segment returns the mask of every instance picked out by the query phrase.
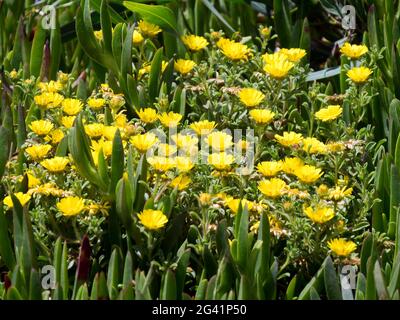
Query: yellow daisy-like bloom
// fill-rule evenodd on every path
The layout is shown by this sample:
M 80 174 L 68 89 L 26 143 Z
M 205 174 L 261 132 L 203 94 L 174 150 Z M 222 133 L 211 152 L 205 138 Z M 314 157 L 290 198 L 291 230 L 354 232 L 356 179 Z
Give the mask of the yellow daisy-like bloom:
M 212 200 L 212 195 L 208 193 L 200 193 L 199 196 L 199 201 L 202 207 L 203 205 L 204 207 L 210 205 Z
M 209 134 L 205 140 L 207 144 L 211 146 L 213 150 L 218 151 L 223 151 L 229 148 L 233 145 L 232 138 L 233 137 L 225 132 L 220 131 L 216 131 Z
M 104 125 L 100 123 L 94 123 L 86 125 L 85 124 L 84 128 L 87 135 L 92 138 L 98 138 L 102 136 L 103 135 Z
M 125 128 L 127 126 L 128 120 L 126 115 L 122 113 L 118 113 L 114 118 L 114 124 L 119 128 Z
M 287 61 L 288 61 L 288 59 L 287 55 L 283 54 L 283 52 L 279 51 L 271 54 L 267 53 L 263 54 L 262 57 L 265 64 L 275 64 L 282 61 L 282 62 Z
M 294 67 L 294 63 L 282 59 L 275 62 L 276 63 L 266 64 L 264 67 L 264 71 L 268 74 L 273 78 L 279 80 L 281 80 L 285 78 L 288 74 L 290 70 Z
M 130 141 L 132 144 L 139 152 L 144 153 L 148 151 L 154 144 L 158 142 L 158 139 L 156 135 L 152 133 L 144 133 L 146 134 L 142 134 L 131 137 Z
M 326 144 L 327 151 L 332 153 L 337 152 L 343 151 L 345 148 L 344 143 L 339 141 L 340 142 L 330 142 Z
M 216 121 L 201 120 L 203 121 L 198 121 L 191 124 L 190 127 L 192 129 L 199 135 L 206 135 L 213 131 L 214 130 L 216 125 L 215 122 Z
M 132 40 L 134 45 L 138 45 L 141 44 L 144 40 L 144 38 L 140 32 L 136 30 L 134 30 Z
M 185 189 L 189 186 L 192 181 L 190 178 L 190 177 L 183 175 L 179 175 L 171 181 L 170 185 L 172 188 L 176 188 L 180 191 L 184 190 Z
M 105 106 L 106 102 L 106 100 L 102 98 L 91 98 L 87 100 L 87 104 L 91 109 L 95 110 L 99 110 Z
M 217 170 L 221 171 L 230 169 L 230 167 L 234 162 L 235 160 L 233 155 L 225 153 L 226 152 L 223 152 L 219 153 L 214 153 L 208 156 L 208 163 L 214 167 Z
M 276 198 L 281 196 L 286 193 L 288 187 L 286 183 L 286 182 L 281 179 L 277 178 L 273 178 L 269 180 L 264 180 L 260 181 L 258 185 L 258 189 L 266 196 L 272 198 Z
M 102 41 L 103 39 L 103 34 L 102 30 L 98 30 L 94 31 L 95 38 L 99 41 Z
M 138 70 L 138 79 L 140 79 L 146 74 L 150 72 L 151 68 L 151 64 L 145 64 L 147 65 L 143 65 L 143 67 Z
M 306 51 L 303 49 L 297 48 L 285 49 L 287 48 L 282 48 L 279 52 L 282 54 L 284 54 L 290 62 L 296 63 L 302 59 L 306 54 Z
M 192 70 L 196 65 L 197 64 L 193 61 L 192 60 L 178 59 L 179 60 L 175 61 L 174 68 L 176 71 L 184 75 L 192 71 Z
M 308 153 L 313 154 L 325 154 L 327 151 L 326 145 L 324 143 L 313 137 L 303 138 L 303 147 L 302 149 Z
M 295 174 L 301 182 L 311 184 L 309 183 L 313 183 L 316 181 L 323 175 L 323 173 L 320 169 L 310 165 L 305 165 L 295 170 Z
M 40 185 L 36 187 L 29 190 L 28 191 L 28 195 L 37 194 L 48 196 L 52 195 L 50 196 L 60 197 L 65 195 L 67 193 L 61 189 L 59 189 L 56 187 L 55 187 L 54 183 L 45 183 L 47 184 Z
M 342 114 L 343 110 L 341 106 L 339 105 L 331 105 L 327 107 L 319 110 L 319 111 L 315 113 L 316 118 L 324 122 L 334 120 L 336 119 Z
M 114 138 L 117 130 L 118 130 L 118 127 L 114 126 L 104 126 L 103 129 L 103 136 L 106 140 L 113 141 Z
M 282 169 L 282 165 L 283 167 L 282 161 L 266 161 L 259 163 L 257 166 L 258 171 L 264 176 L 269 177 L 271 177 L 277 175 Z
M 112 153 L 112 151 L 113 141 L 109 140 L 104 140 L 103 138 L 96 141 L 95 140 L 91 140 L 91 147 L 93 151 L 92 153 L 95 164 L 97 164 L 98 156 L 99 151 L 100 153 L 100 148 L 103 152 L 103 155 L 106 157 L 110 157 Z
M 183 135 L 179 133 L 170 137 L 174 141 L 178 148 L 189 148 L 198 143 L 198 139 L 197 138 L 190 135 Z
M 245 45 L 241 43 L 233 41 L 229 41 L 222 43 L 222 44 L 220 48 L 222 53 L 228 58 L 233 61 L 247 60 L 251 53 L 251 50 Z
M 62 103 L 63 112 L 70 116 L 72 116 L 76 115 L 82 110 L 83 104 L 80 100 L 76 99 L 68 98 L 69 99 L 64 99 Z
M 357 249 L 356 245 L 353 241 L 344 239 L 345 238 L 336 238 L 338 239 L 333 239 L 327 243 L 330 250 L 336 254 L 336 255 L 344 257 L 348 256 Z
M 239 209 L 240 203 L 242 206 L 242 210 L 247 204 L 247 208 L 249 211 L 252 210 L 254 204 L 252 203 L 254 202 L 249 201 L 246 199 L 235 199 L 231 198 L 233 199 L 229 199 L 225 202 L 234 215 L 236 215 Z
M 302 140 L 303 142 L 303 137 L 301 134 L 293 132 L 284 132 L 282 136 L 277 134 L 275 135 L 275 139 L 282 145 L 288 147 L 290 147 L 301 144 Z
M 34 100 L 37 105 L 42 108 L 51 109 L 58 107 L 59 107 L 64 99 L 64 97 L 60 94 L 56 92 L 43 92 L 43 93 L 34 97 Z
M 50 132 L 51 139 L 51 143 L 54 144 L 58 144 L 64 138 L 64 134 L 62 130 L 60 129 L 56 129 Z
M 152 37 L 156 36 L 158 33 L 162 32 L 162 29 L 157 25 L 141 20 L 138 24 L 138 27 L 141 34 L 145 36 Z
M 79 197 L 67 197 L 62 199 L 57 203 L 57 207 L 61 213 L 65 216 L 73 216 L 77 215 L 82 212 L 85 208 L 85 204 L 83 199 Z
M 36 187 L 41 184 L 41 183 L 40 179 L 37 178 L 30 173 L 27 173 L 28 181 L 28 188 L 31 189 L 35 187 Z
M 310 206 L 306 207 L 303 208 L 304 212 L 312 221 L 316 223 L 321 224 L 325 223 L 331 220 L 335 215 L 335 213 L 333 209 L 329 207 L 322 206 L 318 206 L 316 207 L 318 208 L 314 209 Z
M 252 108 L 250 107 L 255 107 L 262 103 L 265 98 L 265 95 L 260 91 L 256 89 L 252 88 L 245 88 L 241 89 L 238 95 L 241 102 L 247 107 Z
M 170 157 L 174 155 L 177 151 L 177 147 L 176 146 L 164 143 L 158 145 L 158 154 L 161 156 Z
M 346 188 L 346 186 L 343 187 L 337 186 L 333 189 L 329 190 L 329 198 L 332 200 L 339 201 L 352 194 L 353 188 Z
M 341 53 L 348 57 L 352 59 L 357 59 L 359 58 L 368 52 L 368 50 L 367 46 L 363 45 L 351 45 L 350 43 L 346 42 L 342 47 L 340 50 Z
M 149 164 L 150 164 L 152 168 L 159 172 L 165 172 L 170 170 L 174 167 L 176 166 L 175 160 L 171 158 L 167 157 L 159 156 L 152 156 L 154 157 L 149 157 L 147 160 Z
M 61 119 L 61 123 L 64 127 L 68 129 L 72 127 L 74 124 L 74 122 L 76 118 L 76 116 L 63 116 Z
M 30 123 L 29 127 L 36 135 L 43 136 L 49 134 L 49 133 L 54 127 L 53 123 L 51 121 L 45 120 L 37 120 Z
M 195 52 L 199 51 L 205 48 L 209 44 L 207 40 L 203 37 L 194 35 L 186 35 L 182 37 L 182 40 L 185 45 L 190 51 Z
M 141 121 L 145 123 L 151 123 L 155 122 L 158 118 L 157 112 L 155 109 L 151 108 L 146 108 L 144 109 L 140 109 L 137 113 Z
M 289 174 L 295 174 L 295 172 L 302 167 L 303 167 L 304 163 L 300 158 L 294 157 L 286 157 L 283 162 L 282 166 L 282 170 L 286 173 Z
M 172 112 L 167 113 L 165 112 L 158 116 L 158 118 L 162 124 L 163 126 L 171 128 L 176 127 L 177 127 L 182 118 L 182 115 L 171 111 Z
M 372 74 L 372 70 L 366 67 L 355 67 L 353 68 L 347 72 L 347 75 L 354 83 L 359 84 L 365 83 L 368 79 L 371 74 Z
M 54 81 L 52 80 L 49 82 L 40 82 L 38 85 L 38 86 L 41 91 L 41 92 L 45 92 L 52 93 L 61 91 L 63 88 L 64 87 L 62 83 L 58 81 Z
M 37 161 L 42 159 L 46 157 L 50 151 L 52 147 L 50 145 L 38 144 L 39 145 L 34 145 L 25 149 L 26 153 L 29 155 L 32 160 Z
M 163 228 L 168 221 L 168 218 L 163 213 L 161 210 L 145 209 L 142 213 L 138 214 L 138 217 L 140 221 L 144 227 L 150 230 L 157 230 Z
M 329 189 L 327 185 L 323 184 L 321 184 L 321 186 L 320 184 L 316 190 L 316 193 L 322 198 L 326 197 L 328 195 L 329 191 Z
M 59 173 L 64 171 L 66 167 L 69 163 L 69 159 L 64 157 L 57 157 L 56 155 L 56 157 L 42 161 L 40 164 L 50 172 L 55 173 Z
M 263 125 L 269 124 L 273 119 L 275 115 L 275 113 L 269 110 L 263 109 L 252 109 L 254 110 L 250 110 L 249 113 L 250 117 L 254 120 L 256 124 Z
M 187 172 L 191 170 L 194 166 L 194 164 L 191 159 L 190 157 L 179 156 L 174 158 L 177 169 L 181 172 Z
M 125 105 L 125 100 L 122 94 L 115 94 L 113 95 L 112 95 L 110 100 L 109 101 L 109 105 L 112 110 L 116 112 L 122 107 Z
M 14 194 L 15 196 L 19 201 L 22 207 L 23 206 L 24 206 L 30 201 L 31 197 L 30 195 L 22 193 L 23 192 L 18 192 Z M 11 196 L 8 196 L 4 198 L 4 204 L 7 205 L 8 208 L 13 208 L 13 204 Z

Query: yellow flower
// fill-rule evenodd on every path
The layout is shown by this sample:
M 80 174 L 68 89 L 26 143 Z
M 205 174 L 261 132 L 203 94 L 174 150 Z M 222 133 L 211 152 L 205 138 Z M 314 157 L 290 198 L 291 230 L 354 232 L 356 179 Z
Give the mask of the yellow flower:
M 52 93 L 61 91 L 63 88 L 64 87 L 62 83 L 58 81 L 54 81 L 52 80 L 49 82 L 40 82 L 38 85 L 38 86 L 41 91 L 41 92 L 45 92 Z
M 192 181 L 188 176 L 183 175 L 179 175 L 171 181 L 170 185 L 172 188 L 176 188 L 180 191 L 181 191 L 187 188 Z
M 159 119 L 163 126 L 171 128 L 173 127 L 177 127 L 182 118 L 182 115 L 171 111 L 172 112 L 167 113 L 165 112 L 158 116 Z
M 39 145 L 34 145 L 25 149 L 26 153 L 33 159 L 31 160 L 37 161 L 42 159 L 45 158 L 51 149 L 52 148 L 50 145 L 38 144 Z
M 87 100 L 87 104 L 90 108 L 94 110 L 98 110 L 105 106 L 106 102 L 106 100 L 102 98 L 91 98 Z
M 23 192 L 18 192 L 14 194 L 15 196 L 19 201 L 22 207 L 23 206 L 24 206 L 30 201 L 31 197 L 30 195 L 22 193 Z M 4 198 L 4 204 L 8 206 L 10 209 L 13 208 L 13 203 L 11 197 L 12 196 L 8 196 Z
M 207 206 L 211 204 L 212 196 L 211 194 L 207 193 L 200 193 L 199 197 L 199 201 L 202 206 Z
M 114 119 L 114 123 L 117 127 L 121 128 L 125 128 L 126 127 L 128 122 L 126 114 L 120 113 L 116 115 Z
M 158 154 L 161 156 L 170 157 L 174 155 L 177 151 L 177 147 L 176 146 L 164 143 L 158 145 Z
M 103 135 L 104 125 L 100 123 L 94 123 L 86 125 L 85 124 L 84 128 L 87 135 L 92 138 L 98 138 L 102 136 Z
M 64 127 L 68 129 L 72 127 L 74 124 L 74 123 L 76 116 L 63 116 L 61 119 L 61 123 Z
M 339 117 L 342 113 L 343 109 L 339 106 L 341 105 L 331 105 L 326 108 L 321 109 L 317 112 L 315 114 L 316 118 L 324 122 L 334 120 Z
M 175 161 L 177 169 L 182 172 L 187 172 L 191 170 L 194 166 L 194 164 L 190 158 L 191 157 L 187 157 L 180 156 L 176 157 L 175 156 Z
M 265 53 L 262 57 L 265 64 L 275 64 L 279 62 L 281 62 L 288 61 L 288 57 L 280 51 L 274 53 L 273 54 Z
M 142 35 L 139 31 L 135 30 L 134 29 L 132 40 L 134 45 L 138 45 L 142 43 L 144 40 L 143 36 Z
M 132 144 L 139 152 L 144 153 L 148 151 L 156 142 L 157 144 L 158 139 L 156 135 L 152 133 L 146 133 L 144 134 L 138 135 L 131 137 L 130 141 Z
M 216 126 L 214 121 L 203 120 L 201 121 L 195 122 L 190 125 L 190 128 L 194 130 L 198 135 L 206 135 L 213 131 L 215 127 Z
M 156 121 L 158 117 L 157 112 L 155 109 L 151 108 L 146 108 L 144 109 L 140 109 L 137 113 L 141 121 L 145 123 L 152 123 Z
M 213 150 L 218 151 L 223 151 L 232 146 L 233 144 L 232 140 L 232 136 L 228 134 L 225 132 L 220 131 L 216 131 L 209 134 L 206 139 L 206 143 L 211 146 Z
M 265 95 L 260 91 L 256 89 L 252 88 L 244 88 L 240 90 L 239 95 L 240 101 L 247 107 L 252 108 L 250 107 L 255 107 L 262 103 L 265 98 Z
M 58 144 L 64 138 L 64 134 L 62 130 L 60 129 L 55 129 L 50 133 L 51 137 L 51 143 L 56 144 Z
M 53 108 L 59 107 L 62 102 L 65 98 L 60 94 L 56 92 L 43 92 L 43 93 L 34 97 L 34 100 L 37 105 L 42 108 L 52 109 Z
M 271 33 L 272 29 L 271 27 L 261 27 L 259 30 L 260 35 L 265 38 L 269 38 Z
M 286 183 L 286 182 L 281 179 L 277 178 L 273 178 L 269 180 L 264 180 L 260 181 L 258 185 L 258 189 L 266 196 L 268 197 L 275 198 L 283 195 L 286 191 L 288 187 Z
M 151 64 L 145 64 L 147 65 L 143 65 L 143 67 L 139 69 L 138 74 L 138 79 L 140 79 L 146 74 L 150 72 L 151 68 Z
M 138 23 L 138 27 L 141 34 L 145 36 L 152 37 L 156 36 L 158 33 L 162 32 L 162 31 L 159 26 L 142 20 Z
M 108 140 L 111 141 L 113 141 L 114 138 L 117 130 L 118 130 L 118 127 L 112 126 L 104 126 L 103 129 L 103 137 Z
M 342 47 L 340 50 L 341 53 L 352 59 L 357 59 L 364 55 L 364 54 L 368 52 L 368 50 L 367 46 L 363 45 L 351 45 L 350 43 L 346 42 Z
M 47 120 L 38 120 L 31 122 L 31 124 L 29 126 L 32 131 L 36 134 L 40 136 L 47 135 L 52 130 L 54 126 L 53 123 Z
M 9 73 L 11 74 L 9 74 L 11 79 L 16 79 L 18 75 L 18 72 L 14 69 Z
M 93 151 L 92 153 L 94 162 L 97 166 L 98 154 L 102 149 L 104 157 L 110 157 L 112 153 L 112 151 L 113 141 L 109 140 L 105 140 L 102 138 L 97 141 L 93 140 L 91 142 L 91 147 Z
M 247 207 L 248 211 L 252 210 L 253 206 L 253 202 L 249 201 L 246 199 L 232 199 L 234 198 L 226 200 L 226 203 L 232 212 L 233 214 L 237 214 L 240 204 L 242 205 L 242 209 L 244 209 L 247 204 Z
M 140 221 L 143 225 L 144 227 L 150 230 L 157 230 L 163 228 L 168 221 L 168 218 L 163 213 L 161 210 L 157 210 L 147 209 L 140 214 L 138 214 L 138 217 Z
M 322 142 L 317 139 L 312 137 L 308 137 L 303 139 L 303 150 L 311 154 L 325 154 L 327 151 L 326 145 Z
M 46 183 L 46 184 L 38 186 L 29 190 L 28 193 L 30 195 L 34 194 L 38 194 L 47 196 L 51 195 L 56 197 L 60 197 L 66 194 L 64 193 L 67 193 L 62 190 L 55 187 L 53 183 Z
M 329 198 L 332 200 L 338 201 L 343 199 L 347 196 L 351 195 L 353 190 L 352 188 L 346 188 L 346 186 L 340 187 L 341 186 L 337 186 L 333 189 L 329 190 Z
M 185 35 L 187 36 L 183 36 L 182 39 L 183 42 L 191 51 L 195 52 L 199 51 L 203 49 L 209 44 L 207 40 L 203 37 L 194 35 Z
M 64 216 L 73 216 L 77 215 L 82 212 L 85 208 L 84 200 L 82 198 L 78 197 L 67 197 L 62 199 L 57 203 L 57 207 Z
M 183 135 L 179 133 L 170 137 L 174 141 L 178 148 L 181 148 L 186 149 L 190 148 L 198 143 L 198 139 L 197 138 L 190 135 Z
M 229 40 L 224 42 L 220 42 L 220 48 L 223 54 L 229 59 L 234 61 L 247 60 L 251 53 L 250 48 L 249 48 L 245 45 L 241 43 Z
M 322 198 L 328 195 L 329 189 L 327 185 L 323 184 L 321 184 L 321 186 L 320 184 L 316 190 L 317 194 Z
M 304 212 L 313 222 L 317 223 L 322 224 L 331 220 L 335 215 L 335 213 L 333 209 L 328 207 L 321 206 L 317 206 L 317 207 L 318 208 L 314 209 L 310 206 L 306 207 L 303 208 Z
M 113 95 L 112 95 L 110 100 L 109 103 L 110 108 L 116 112 L 123 106 L 125 105 L 125 101 L 124 97 L 120 94 L 115 94 Z
M 313 183 L 319 179 L 323 174 L 323 173 L 320 169 L 310 165 L 304 165 L 296 170 L 295 173 L 299 180 L 305 183 Z
M 69 99 L 64 99 L 62 103 L 63 112 L 70 116 L 72 116 L 76 115 L 82 110 L 83 104 L 80 100 L 68 98 Z
M 282 170 L 282 161 L 266 161 L 259 163 L 257 166 L 258 171 L 264 176 L 269 177 L 275 176 L 277 174 Z
M 152 156 L 154 157 L 149 157 L 147 160 L 148 162 L 152 167 L 154 169 L 157 171 L 161 172 L 165 172 L 171 170 L 176 164 L 174 159 L 166 157 L 160 156 Z
M 330 152 L 339 152 L 344 150 L 345 148 L 344 144 L 341 142 L 330 142 L 326 144 L 327 151 Z
M 197 64 L 193 61 L 191 60 L 177 59 L 179 60 L 175 61 L 174 68 L 176 71 L 184 75 L 190 72 L 196 65 Z
M 249 113 L 250 117 L 257 123 L 255 124 L 265 125 L 271 122 L 273 119 L 275 115 L 275 113 L 269 110 L 263 109 L 252 109 L 254 110 L 250 110 Z
M 365 83 L 368 79 L 371 74 L 372 74 L 372 70 L 366 67 L 355 67 L 353 68 L 347 72 L 347 75 L 354 83 L 359 84 Z
M 283 48 L 278 52 L 285 55 L 289 61 L 295 63 L 299 61 L 306 55 L 306 51 L 303 49 L 297 48 L 285 49 L 287 48 Z
M 57 157 L 56 155 L 56 157 L 42 161 L 40 164 L 50 172 L 55 173 L 59 173 L 64 171 L 69 162 L 68 158 L 62 157 Z
M 274 63 L 264 65 L 264 71 L 268 74 L 273 78 L 279 80 L 280 80 L 286 77 L 290 70 L 294 67 L 294 63 L 284 60 L 279 60 Z
M 96 30 L 98 31 L 94 31 L 94 34 L 96 38 L 98 41 L 102 41 L 103 39 L 103 35 L 102 30 Z
M 357 247 L 355 243 L 353 241 L 344 239 L 345 238 L 338 238 L 332 240 L 328 242 L 328 246 L 336 255 L 345 257 L 350 255 L 351 253 L 355 251 Z
M 282 170 L 286 173 L 289 174 L 293 174 L 304 165 L 303 161 L 299 158 L 295 157 L 286 157 L 283 162 L 282 166 Z
M 284 132 L 282 136 L 281 136 L 277 134 L 275 135 L 275 139 L 282 145 L 288 147 L 290 147 L 298 145 L 303 141 L 303 138 L 301 134 L 293 132 Z
M 221 171 L 229 169 L 232 164 L 233 164 L 235 159 L 234 159 L 233 155 L 229 154 L 224 153 L 226 152 L 223 152 L 219 153 L 214 153 L 208 156 L 208 163 L 214 167 L 218 170 Z

